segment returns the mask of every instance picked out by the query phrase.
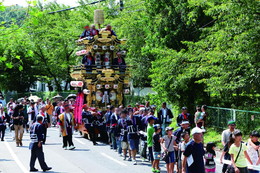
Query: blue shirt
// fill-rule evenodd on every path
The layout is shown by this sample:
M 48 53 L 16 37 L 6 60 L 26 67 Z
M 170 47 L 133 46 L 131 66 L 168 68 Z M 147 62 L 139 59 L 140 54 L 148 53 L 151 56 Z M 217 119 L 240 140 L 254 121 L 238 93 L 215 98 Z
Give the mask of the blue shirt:
M 205 153 L 204 149 L 203 148 L 203 144 L 201 143 L 195 143 L 194 139 L 193 141 L 192 139 L 187 145 L 187 146 L 184 152 L 184 156 L 189 157 L 191 155 L 192 155 L 194 162 L 188 167 L 187 165 L 187 173 L 205 173 L 204 162 L 203 157 Z
M 188 132 L 189 135 L 190 133 L 190 128 L 186 129 L 184 129 L 181 127 L 180 127 L 175 131 L 174 131 L 173 135 L 176 136 L 176 142 L 177 144 L 181 142 L 181 134 L 184 132 Z

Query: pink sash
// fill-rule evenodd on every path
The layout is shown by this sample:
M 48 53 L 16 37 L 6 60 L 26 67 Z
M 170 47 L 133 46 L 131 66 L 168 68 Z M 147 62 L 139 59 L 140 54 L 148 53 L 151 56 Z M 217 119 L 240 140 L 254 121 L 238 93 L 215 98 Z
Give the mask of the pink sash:
M 74 113 L 75 120 L 77 124 L 81 124 L 82 118 L 82 108 L 84 100 L 84 94 L 81 92 L 77 94 Z

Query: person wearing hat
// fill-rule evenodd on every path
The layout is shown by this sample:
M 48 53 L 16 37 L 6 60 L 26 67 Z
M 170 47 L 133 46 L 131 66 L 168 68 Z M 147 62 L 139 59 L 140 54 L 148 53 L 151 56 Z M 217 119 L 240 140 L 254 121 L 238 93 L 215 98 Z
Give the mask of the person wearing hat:
M 167 168 L 167 172 L 172 173 L 170 172 L 174 172 L 175 156 L 175 149 L 177 146 L 176 142 L 176 138 L 173 134 L 173 129 L 175 128 L 169 126 L 165 128 L 166 134 L 166 135 L 162 137 L 161 145 L 164 151 L 168 153 L 165 161 L 167 165 L 166 168 Z
M 84 123 L 85 128 L 87 129 L 90 137 L 90 139 L 93 143 L 93 145 L 97 145 L 96 140 L 96 136 L 94 131 L 93 122 L 94 118 L 92 114 L 89 110 L 92 110 L 87 106 L 89 105 L 85 104 L 81 107 L 83 108 L 82 115 L 82 119 Z
M 193 122 L 193 118 L 187 111 L 187 107 L 182 107 L 182 113 L 178 115 L 177 120 L 177 121 L 178 126 L 181 126 L 181 123 L 184 121 L 189 121 L 192 126 Z
M 203 158 L 205 153 L 202 142 L 203 138 L 203 130 L 198 127 L 196 127 L 192 129 L 191 134 L 193 137 L 193 138 L 187 145 L 185 150 L 183 154 L 184 156 L 182 167 L 182 172 L 184 173 L 188 172 L 189 173 L 205 173 L 204 163 L 204 159 Z
M 228 124 L 228 129 L 224 130 L 222 133 L 222 145 L 225 146 L 229 139 L 230 135 L 231 134 L 236 130 L 235 127 L 236 129 L 236 124 L 234 120 L 229 120 L 227 126 Z
M 153 155 L 153 149 L 152 151 L 153 143 L 153 135 L 155 131 L 153 126 L 155 122 L 156 118 L 157 117 L 152 116 L 148 116 L 147 121 L 148 122 L 147 129 L 147 143 L 149 154 L 149 160 L 151 161 L 152 165 L 154 160 Z
M 154 160 L 152 164 L 152 172 L 160 172 L 159 164 L 161 157 L 161 144 L 160 146 L 161 140 L 161 135 L 160 137 L 161 128 L 159 124 L 155 124 L 153 127 L 154 129 L 154 133 L 152 138 L 153 142 L 152 140 L 153 145 L 152 148 L 153 152 L 153 156 Z
M 190 134 L 190 125 L 189 121 L 182 121 L 180 124 L 181 128 L 180 126 L 177 130 L 175 130 L 173 134 L 176 138 L 176 143 L 179 144 L 181 143 L 182 137 L 181 138 L 182 133 L 186 133 L 185 132 L 189 134 Z M 180 161 L 178 160 L 181 159 L 181 154 L 182 154 L 180 150 L 180 148 L 177 149 L 179 150 L 175 150 L 176 162 Z M 179 164 L 177 164 L 177 168 L 178 170 L 181 169 Z
M 64 105 L 65 112 L 59 115 L 60 125 L 61 132 L 63 137 L 63 147 L 66 151 L 67 149 L 71 150 L 75 149 L 74 145 L 72 141 L 73 129 L 75 125 L 75 121 L 74 116 L 70 111 L 70 106 L 68 105 Z
M 80 34 L 80 39 L 91 36 L 90 28 L 89 25 L 85 25 L 87 26 L 84 26 L 84 30 L 85 29 L 81 35 Z
M 259 139 L 260 135 L 259 132 L 255 131 L 252 131 L 250 134 L 250 139 L 249 137 L 247 148 L 247 152 L 250 158 L 253 163 L 253 165 L 259 165 L 260 163 L 260 159 L 259 154 L 260 144 Z M 259 173 L 259 171 L 251 169 L 250 167 L 249 169 L 249 173 Z
M 171 124 L 173 116 L 172 112 L 168 107 L 167 109 L 167 105 L 165 101 L 163 104 L 162 102 L 162 107 L 158 113 L 158 120 L 162 128 L 163 135 L 165 132 L 165 128 Z
M 190 134 L 190 125 L 189 121 L 183 121 L 180 123 L 180 127 L 176 130 L 175 130 L 173 134 L 174 134 L 175 137 L 176 135 L 176 142 L 177 144 L 181 142 L 181 134 L 185 132 L 188 132 L 186 133 Z
M 139 149 L 139 135 L 138 131 L 141 129 L 139 129 L 140 123 L 140 119 L 138 115 L 133 115 L 133 112 L 129 112 L 129 115 L 127 121 L 127 130 L 128 134 L 127 136 L 129 144 L 129 148 L 131 152 L 131 155 L 133 159 L 134 163 L 134 165 L 137 165 L 136 156 L 137 152 Z M 129 157 L 128 161 L 132 161 L 131 157 L 130 159 Z

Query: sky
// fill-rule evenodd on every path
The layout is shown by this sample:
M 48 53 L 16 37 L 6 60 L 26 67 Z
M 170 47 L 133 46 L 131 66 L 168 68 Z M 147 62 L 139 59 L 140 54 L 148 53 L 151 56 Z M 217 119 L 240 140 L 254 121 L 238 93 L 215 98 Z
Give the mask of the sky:
M 27 6 L 27 2 L 26 1 L 28 0 L 0 0 L 1 3 L 2 1 L 5 6 L 15 5 L 17 4 L 23 6 Z M 78 5 L 77 0 L 47 0 L 50 1 L 55 1 L 62 4 L 69 5 L 72 7 L 73 7 Z

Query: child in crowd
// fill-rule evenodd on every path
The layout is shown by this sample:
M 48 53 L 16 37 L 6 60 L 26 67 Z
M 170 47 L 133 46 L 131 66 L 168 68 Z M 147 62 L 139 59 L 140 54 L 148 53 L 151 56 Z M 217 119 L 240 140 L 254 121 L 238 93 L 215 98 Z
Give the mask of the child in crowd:
M 202 129 L 204 129 L 204 122 L 203 118 L 204 120 L 204 115 L 202 111 L 200 106 L 197 106 L 196 108 L 196 112 L 194 118 L 195 116 L 194 122 L 195 120 L 196 127 L 198 127 Z
M 183 140 L 183 142 L 181 144 L 180 148 L 181 152 L 184 152 L 188 143 L 190 140 L 190 136 L 188 132 L 183 132 L 181 135 L 181 136 Z
M 225 146 L 224 145 L 223 151 L 220 158 L 220 163 L 223 164 L 223 157 L 224 159 L 225 160 L 231 160 L 231 157 L 229 153 L 230 146 L 233 144 L 235 139 L 234 138 L 233 134 L 230 134 L 229 139 Z M 222 173 L 225 173 L 227 169 L 228 165 L 229 164 L 224 163 L 222 170 Z
M 237 130 L 234 133 L 235 140 L 234 144 L 231 145 L 229 152 L 231 156 L 231 159 L 232 165 L 235 169 L 235 172 L 244 173 L 248 173 L 247 163 L 246 158 L 250 164 L 253 164 L 249 156 L 248 155 L 247 151 L 247 147 L 244 142 L 243 144 L 242 142 L 242 135 L 241 131 Z
M 161 140 L 161 135 L 160 137 L 161 128 L 159 124 L 155 124 L 157 125 L 154 125 L 154 129 L 155 131 L 153 135 L 153 154 L 154 160 L 152 166 L 152 172 L 160 172 L 159 163 L 161 156 L 161 144 L 160 146 Z
M 257 131 L 252 131 L 250 135 L 250 139 L 248 140 L 247 151 L 248 154 L 250 158 L 253 163 L 253 165 L 258 165 L 260 164 L 259 159 L 260 161 L 259 153 L 260 143 L 258 139 L 259 139 L 260 135 Z M 249 173 L 259 173 L 259 171 L 251 169 L 249 169 Z
M 216 169 L 216 164 L 214 160 L 215 156 L 216 158 L 215 147 L 216 147 L 215 143 L 209 142 L 208 144 L 207 142 L 206 151 L 206 152 L 204 156 L 205 160 L 205 172 L 208 173 L 215 173 Z
M 166 127 L 166 135 L 162 138 L 161 145 L 164 150 L 164 151 L 168 153 L 165 161 L 166 163 L 167 172 L 171 173 L 174 172 L 175 157 L 174 153 L 175 149 L 177 146 L 176 141 L 176 137 L 172 134 L 173 128 L 171 127 Z

